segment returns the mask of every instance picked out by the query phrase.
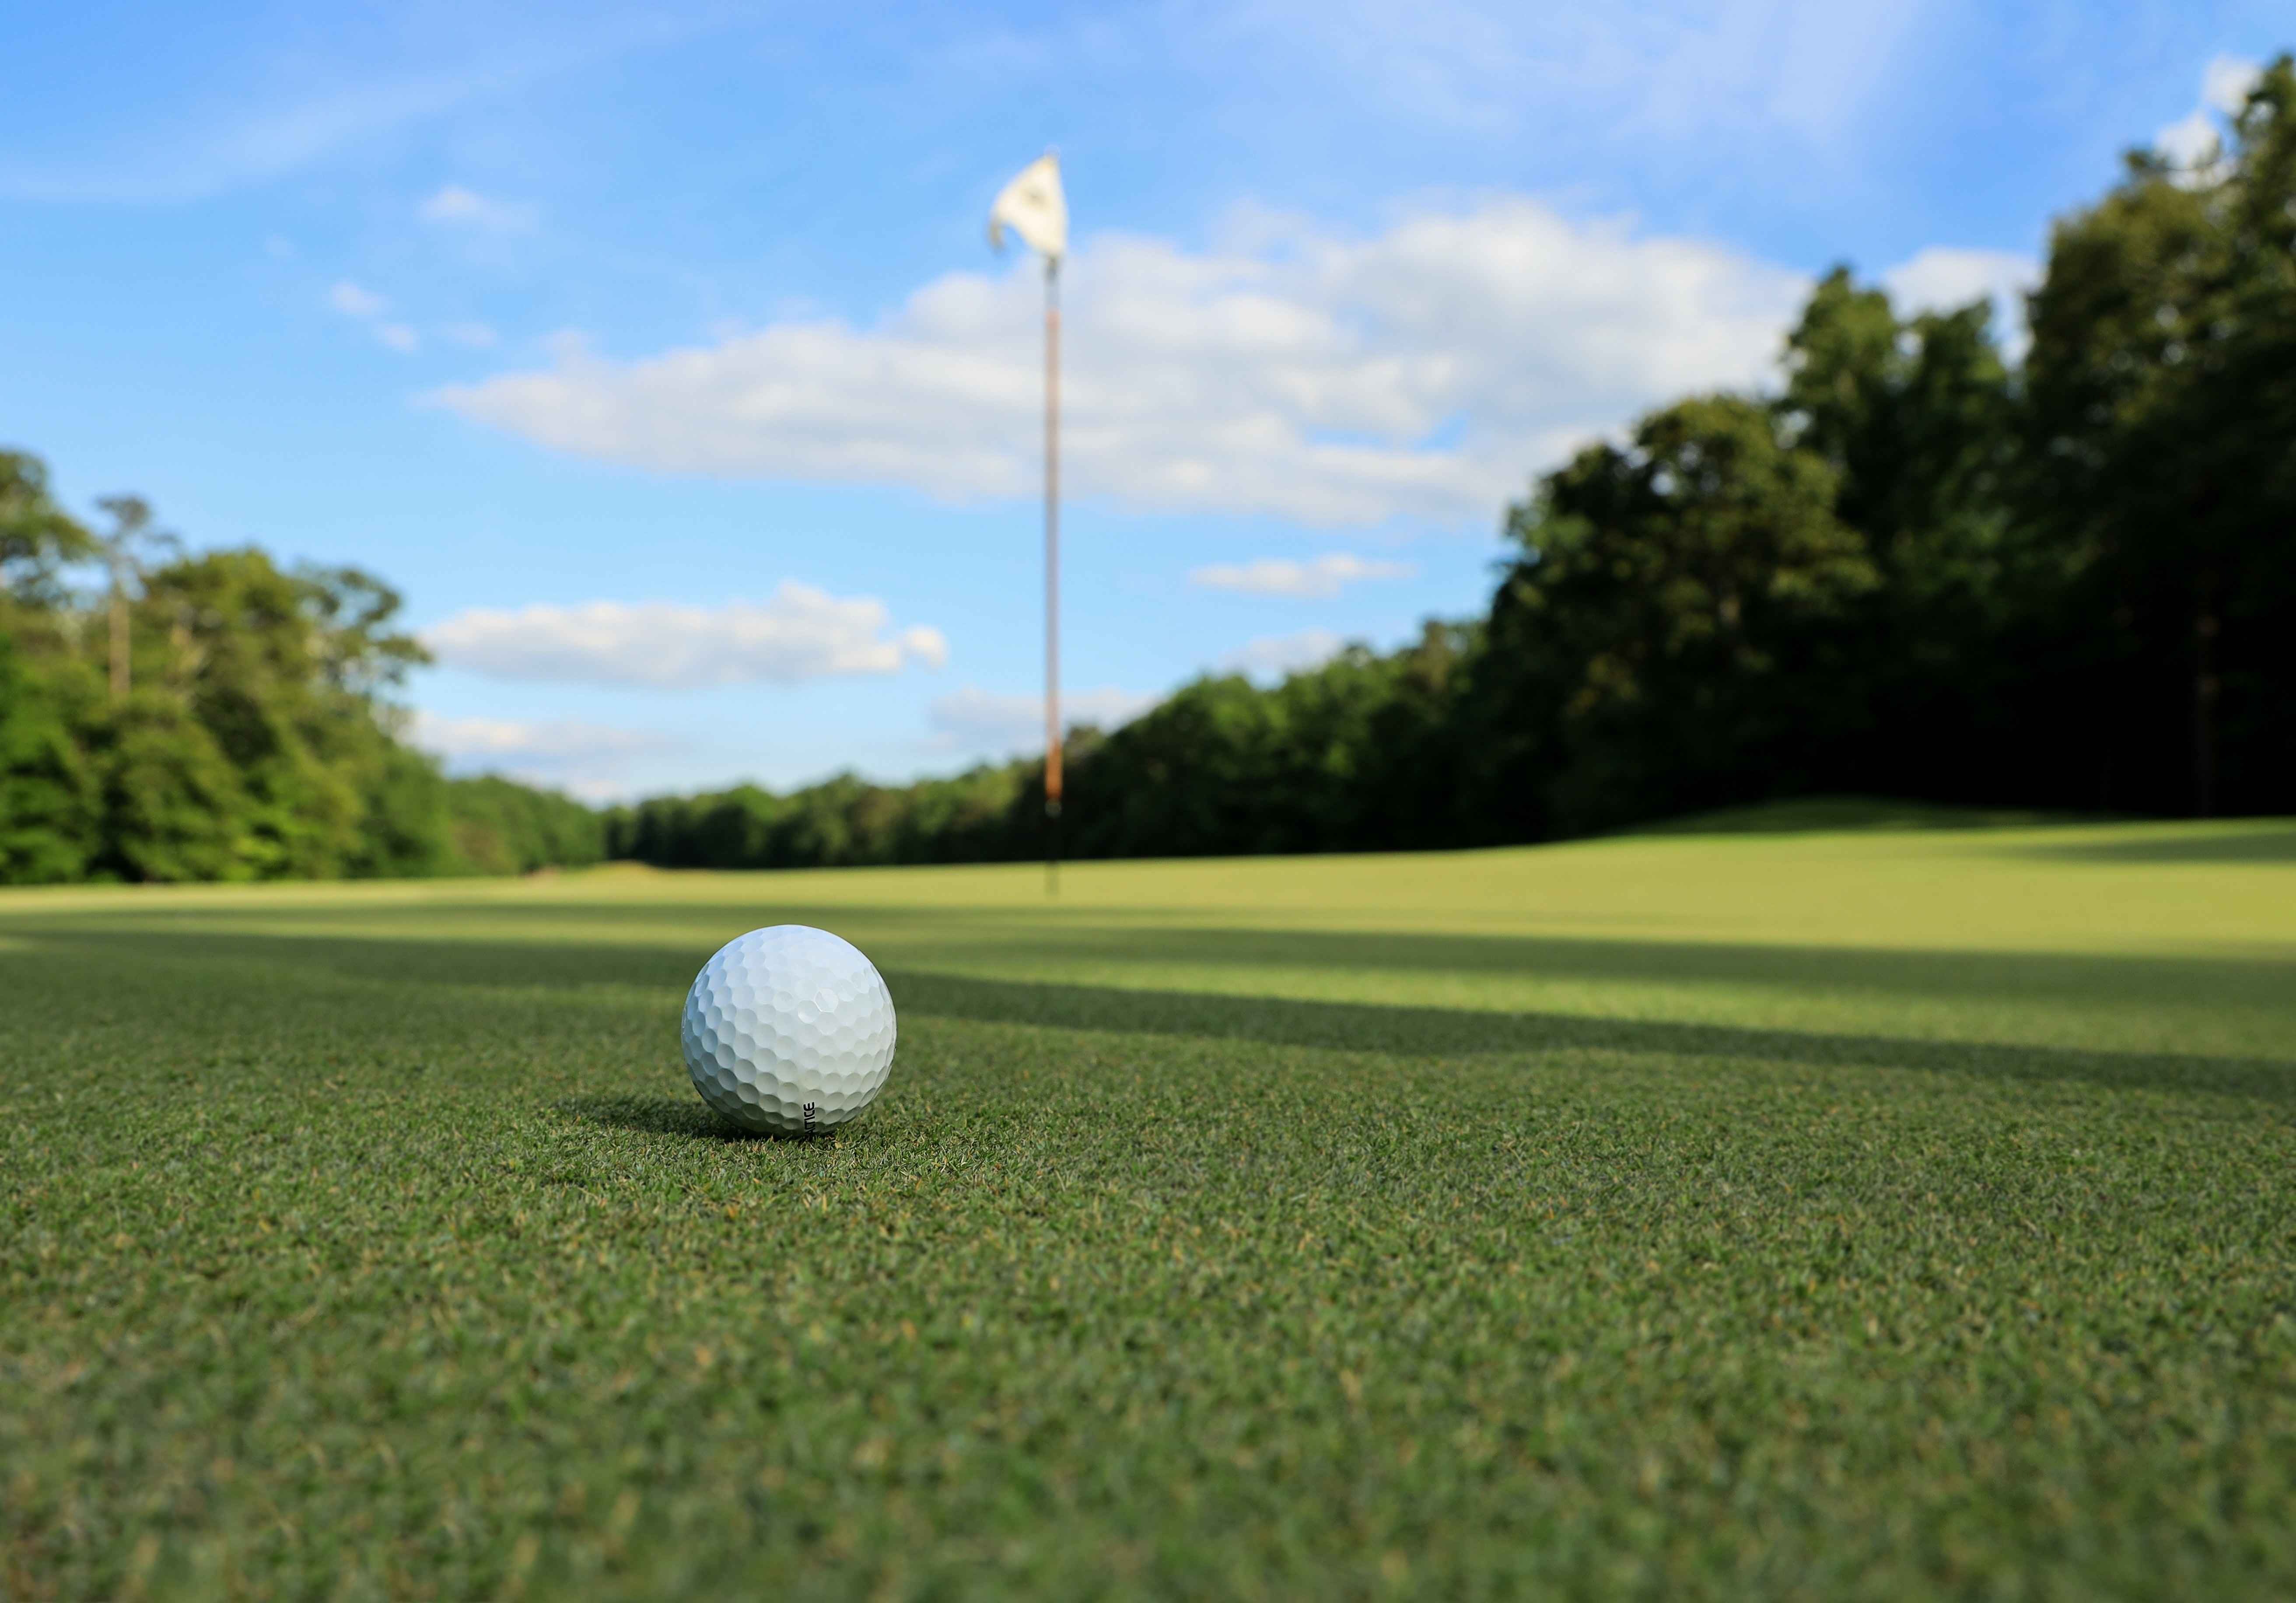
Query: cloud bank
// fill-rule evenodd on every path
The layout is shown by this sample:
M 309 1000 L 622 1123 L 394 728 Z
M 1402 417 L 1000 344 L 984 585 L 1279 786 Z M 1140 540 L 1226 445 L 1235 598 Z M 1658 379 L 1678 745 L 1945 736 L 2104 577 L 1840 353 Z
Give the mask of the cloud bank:
M 568 606 L 534 604 L 514 611 L 472 608 L 422 633 L 422 640 L 443 664 L 503 679 L 676 689 L 760 682 L 790 685 L 821 677 L 891 674 L 914 663 L 938 669 L 947 662 L 947 644 L 939 629 L 919 625 L 894 631 L 885 604 L 870 597 L 840 598 L 810 586 L 786 580 L 764 602 L 734 602 L 716 606 L 603 601 Z
M 1066 268 L 1065 476 L 1073 491 L 1132 509 L 1267 514 L 1321 526 L 1374 524 L 1392 518 L 1487 521 L 1534 468 L 1636 410 L 1687 390 L 1753 382 L 1767 371 L 1807 280 L 1715 243 L 1640 234 L 1625 221 L 1575 222 L 1528 198 L 1500 198 L 1466 210 L 1409 216 L 1374 238 L 1348 238 L 1288 219 L 1244 218 L 1230 247 L 1198 253 L 1157 239 L 1103 234 L 1086 243 Z M 1037 481 L 1041 291 L 1032 272 L 955 273 L 930 283 L 876 326 L 806 318 L 631 361 L 608 360 L 569 335 L 548 366 L 437 390 L 431 399 L 470 419 L 569 453 L 662 470 L 904 485 L 951 502 L 1026 494 Z

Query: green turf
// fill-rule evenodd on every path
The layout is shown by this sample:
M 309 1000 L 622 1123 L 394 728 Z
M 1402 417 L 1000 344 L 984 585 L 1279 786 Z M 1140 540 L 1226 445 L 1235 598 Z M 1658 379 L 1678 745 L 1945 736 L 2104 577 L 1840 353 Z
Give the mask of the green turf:
M 1220 1597 L 2270 1598 L 2296 1594 L 2296 824 L 2240 824 L 1650 836 L 1502 853 L 1076 867 L 1052 907 L 1029 868 L 677 876 L 618 870 L 518 883 L 0 895 L 0 1598 Z M 885 1097 L 857 1127 L 810 1143 L 730 1138 L 685 1085 L 674 1027 L 685 982 L 722 939 L 790 918 L 840 929 L 877 957 L 901 1008 L 901 1048 Z

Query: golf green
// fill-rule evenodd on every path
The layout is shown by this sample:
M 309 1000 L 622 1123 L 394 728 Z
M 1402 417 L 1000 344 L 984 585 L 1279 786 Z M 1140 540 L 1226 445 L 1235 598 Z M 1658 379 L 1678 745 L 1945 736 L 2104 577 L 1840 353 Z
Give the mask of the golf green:
M 1668 834 L 1484 853 L 1072 866 L 1053 900 L 1032 867 L 709 875 L 610 870 L 521 881 L 0 893 L 0 1598 L 2225 1598 L 2296 1595 L 2296 823 Z M 676 1011 L 693 971 L 732 934 L 776 921 L 827 926 L 873 955 L 901 1012 L 889 1089 L 860 1122 L 811 1142 L 736 1138 L 703 1110 L 677 1057 Z

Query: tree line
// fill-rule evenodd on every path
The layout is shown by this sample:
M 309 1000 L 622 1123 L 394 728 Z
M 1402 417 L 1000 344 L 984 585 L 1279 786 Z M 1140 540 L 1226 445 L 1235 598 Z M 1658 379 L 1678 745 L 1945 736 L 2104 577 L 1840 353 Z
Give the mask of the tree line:
M 604 838 L 599 816 L 573 800 L 497 779 L 453 780 L 401 739 L 403 716 L 386 697 L 426 655 L 417 641 L 390 627 L 401 598 L 374 577 L 353 568 L 283 570 L 258 548 L 187 554 L 135 496 L 100 501 L 109 527 L 92 530 L 56 503 L 44 463 L 22 451 L 0 451 L 0 884 L 360 877 L 510 872 L 599 860 Z M 102 577 L 94 589 L 71 581 L 92 571 Z
M 2296 812 L 2296 77 L 2284 56 L 2257 83 L 2221 151 L 2193 168 L 2136 152 L 2112 192 L 2055 225 L 2021 353 L 2005 351 L 1988 304 L 1909 314 L 1841 267 L 1821 280 L 1786 340 L 1779 393 L 1697 395 L 1662 407 L 1540 479 L 1505 521 L 1511 555 L 1484 618 L 1426 625 L 1420 640 L 1384 655 L 1357 647 L 1268 689 L 1236 678 L 1202 678 L 1116 731 L 1077 731 L 1065 788 L 1066 850 L 1083 858 L 1435 847 L 1554 839 L 1733 803 L 1834 792 L 2064 810 L 2154 815 Z M 1023 858 L 1044 849 L 1041 765 L 1020 761 L 901 788 L 845 777 L 782 797 L 752 788 L 648 802 L 609 814 L 611 852 L 668 866 L 782 866 Z
M 1064 850 L 1078 857 L 1374 850 L 1548 840 L 1725 804 L 1845 791 L 1945 802 L 2158 815 L 2296 812 L 2296 71 L 2284 56 L 2256 84 L 2221 150 L 2194 167 L 2138 151 L 2109 193 L 2057 222 L 2020 349 L 2006 349 L 1986 301 L 1944 312 L 1906 311 L 1843 267 L 1821 280 L 1786 339 L 1777 393 L 1695 395 L 1660 408 L 1542 477 L 1505 518 L 1509 555 L 1483 617 L 1426 623 L 1418 640 L 1388 654 L 1358 646 L 1266 688 L 1237 677 L 1203 677 L 1116 730 L 1076 729 L 1069 750 Z M 398 597 L 355 569 L 283 571 L 253 549 L 184 556 L 128 497 L 101 504 L 111 527 L 91 533 L 57 508 L 36 460 L 0 455 L 0 879 L 203 878 L 504 871 L 614 856 L 668 867 L 777 867 L 1026 859 L 1046 846 L 1040 759 L 890 787 L 846 775 L 783 795 L 750 785 L 594 811 L 504 780 L 451 781 L 404 744 L 388 694 L 423 654 L 391 625 Z

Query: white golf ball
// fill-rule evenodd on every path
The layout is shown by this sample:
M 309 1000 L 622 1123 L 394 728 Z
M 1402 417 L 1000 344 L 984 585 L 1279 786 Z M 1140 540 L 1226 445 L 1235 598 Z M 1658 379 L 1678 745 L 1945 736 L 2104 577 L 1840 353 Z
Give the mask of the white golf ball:
M 753 930 L 722 947 L 701 969 L 688 994 L 680 1027 L 684 1053 L 694 1085 L 707 1105 L 744 1129 L 774 1133 L 812 1133 L 854 1119 L 875 1098 L 887 1076 L 896 1046 L 895 1008 L 883 981 L 866 957 L 839 936 L 808 926 L 788 925 Z

